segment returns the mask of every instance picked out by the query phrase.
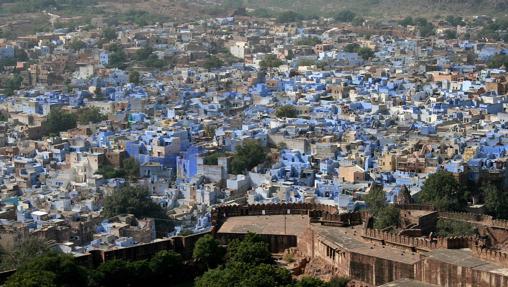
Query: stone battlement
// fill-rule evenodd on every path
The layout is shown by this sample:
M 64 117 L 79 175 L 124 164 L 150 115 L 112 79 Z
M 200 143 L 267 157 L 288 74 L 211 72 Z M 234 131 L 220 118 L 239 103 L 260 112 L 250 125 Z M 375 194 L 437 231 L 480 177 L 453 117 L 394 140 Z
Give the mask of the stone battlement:
M 327 211 L 316 210 L 309 211 L 310 223 L 321 223 L 321 225 L 334 226 L 347 226 L 358 225 L 362 224 L 365 215 L 361 213 L 357 212 L 351 213 L 343 213 L 339 214 L 335 213 L 331 213 Z
M 482 259 L 494 262 L 500 264 L 505 267 L 508 267 L 508 253 L 491 249 L 485 248 L 483 248 L 479 246 L 474 246 L 472 249 L 473 254 L 478 257 Z
M 486 226 L 504 229 L 508 229 L 508 220 L 495 219 L 491 216 L 482 214 L 471 213 L 465 212 L 449 212 L 439 211 L 439 218 L 458 220 L 459 221 L 466 221 L 475 224 L 488 225 Z M 396 204 L 395 207 L 405 210 L 422 210 L 435 211 L 435 208 L 430 205 L 418 204 Z
M 429 211 L 433 211 L 437 210 L 431 205 L 425 204 L 419 204 L 413 203 L 415 204 L 394 204 L 394 206 L 400 209 L 405 210 L 420 210 Z
M 414 251 L 429 251 L 440 248 L 451 249 L 470 248 L 477 245 L 479 241 L 478 237 L 470 236 L 447 237 L 427 238 L 410 237 L 376 229 L 364 229 L 364 234 L 362 237 L 367 240 L 380 242 L 384 244 L 410 249 Z
M 331 214 L 338 212 L 337 207 L 329 205 L 306 203 L 283 203 L 279 204 L 262 204 L 238 206 L 239 205 L 229 205 L 216 207 L 212 211 L 212 226 L 220 226 L 224 220 L 229 217 L 242 216 L 278 215 L 291 214 L 309 214 L 310 211 L 325 211 Z
M 495 219 L 491 216 L 487 215 L 478 214 L 462 212 L 439 212 L 439 217 L 442 218 L 462 221 L 466 221 L 471 223 L 476 224 L 486 225 L 492 227 L 504 229 L 508 229 L 508 220 Z

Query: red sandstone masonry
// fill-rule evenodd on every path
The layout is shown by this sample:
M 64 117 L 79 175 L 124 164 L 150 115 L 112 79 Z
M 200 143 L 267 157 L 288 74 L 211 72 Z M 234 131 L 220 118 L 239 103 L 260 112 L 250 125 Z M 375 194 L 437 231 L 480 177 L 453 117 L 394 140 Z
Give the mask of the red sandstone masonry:
M 405 210 L 420 210 L 433 211 L 437 210 L 431 205 L 425 204 L 395 204 L 395 207 Z
M 505 267 L 508 267 L 508 254 L 501 251 L 498 251 L 486 248 L 482 248 L 478 246 L 474 246 L 472 249 L 473 254 L 479 258 L 494 262 L 500 264 Z
M 439 217 L 443 218 L 463 221 L 467 221 L 499 228 L 508 229 L 508 220 L 497 219 L 493 219 L 493 216 L 472 213 L 462 212 L 445 212 L 439 211 Z M 413 204 L 404 204 L 400 205 L 394 205 L 401 209 L 425 210 L 432 211 L 436 210 L 431 205 Z
M 386 244 L 401 247 L 414 249 L 422 251 L 428 251 L 440 248 L 451 249 L 470 248 L 477 245 L 478 238 L 472 236 L 450 237 L 438 237 L 433 239 L 410 237 L 375 229 L 365 229 L 364 232 L 363 238 L 373 241 L 382 241 Z
M 480 224 L 503 229 L 508 229 L 508 220 L 493 219 L 493 216 L 479 214 L 460 212 L 439 212 L 439 217 L 443 218 L 456 220 L 463 221 L 468 221 L 468 222 Z
M 301 203 L 283 203 L 279 204 L 265 204 L 241 206 L 223 206 L 217 207 L 212 210 L 212 225 L 216 226 L 221 224 L 225 218 L 237 216 L 248 216 L 271 215 L 294 214 L 308 214 L 311 210 L 321 211 L 325 211 L 329 213 L 334 213 L 338 211 L 335 206 L 321 204 Z

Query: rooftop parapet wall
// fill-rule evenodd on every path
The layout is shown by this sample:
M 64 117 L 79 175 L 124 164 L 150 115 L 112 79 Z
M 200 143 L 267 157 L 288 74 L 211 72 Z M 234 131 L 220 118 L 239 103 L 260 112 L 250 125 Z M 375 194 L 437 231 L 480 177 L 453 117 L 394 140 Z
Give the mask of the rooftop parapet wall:
M 394 206 L 400 209 L 407 210 L 420 210 L 433 211 L 437 210 L 431 205 L 425 204 L 395 204 Z
M 473 255 L 474 255 L 482 259 L 500 264 L 504 267 L 508 267 L 508 253 L 503 252 L 486 248 L 483 248 L 479 246 L 474 246 L 472 249 Z
M 130 247 L 108 250 L 92 250 L 87 254 L 76 257 L 77 261 L 81 264 L 91 266 L 97 266 L 100 264 L 113 259 L 119 259 L 131 261 L 136 260 L 141 260 L 150 258 L 160 251 L 167 250 L 172 250 L 182 254 L 186 258 L 191 258 L 196 241 L 203 236 L 211 232 L 206 232 L 204 233 L 195 234 L 187 236 L 179 236 L 163 239 L 148 243 L 137 245 Z
M 276 215 L 293 214 L 309 214 L 310 211 L 325 211 L 332 214 L 338 211 L 336 206 L 306 203 L 284 203 L 280 204 L 264 204 L 240 206 L 221 206 L 217 207 L 212 210 L 212 225 L 215 226 L 220 225 L 227 217 L 244 216 Z
M 283 252 L 287 249 L 297 246 L 297 236 L 293 235 L 268 234 L 258 234 L 262 239 L 269 244 L 270 252 L 274 253 L 278 253 Z M 223 244 L 227 244 L 229 242 L 236 239 L 240 239 L 240 240 L 244 238 L 246 234 L 236 233 L 217 233 L 215 236 L 216 239 Z
M 368 240 L 381 242 L 388 245 L 411 249 L 415 251 L 429 251 L 440 248 L 450 249 L 471 248 L 479 243 L 479 239 L 475 237 L 471 236 L 447 237 L 438 237 L 433 239 L 412 237 L 400 235 L 393 233 L 376 229 L 365 229 L 364 232 L 363 238 Z
M 352 213 L 341 213 L 343 214 L 330 213 L 326 211 L 316 210 L 312 210 L 314 211 L 309 211 L 310 223 L 321 223 L 322 225 L 335 226 L 345 226 L 358 225 L 362 224 L 364 216 L 363 214 L 358 212 Z
M 439 212 L 439 218 L 451 219 L 461 221 L 466 221 L 475 224 L 487 225 L 487 226 L 499 228 L 504 229 L 508 229 L 508 220 L 495 219 L 494 220 L 492 216 L 479 214 L 460 212 Z
M 462 212 L 449 212 L 439 211 L 439 217 L 441 218 L 457 220 L 470 222 L 476 224 L 480 224 L 498 228 L 508 229 L 508 220 L 494 219 L 492 216 L 481 214 Z M 400 205 L 394 205 L 400 209 L 409 210 L 423 210 L 434 211 L 435 209 L 430 205 L 414 204 L 404 204 Z

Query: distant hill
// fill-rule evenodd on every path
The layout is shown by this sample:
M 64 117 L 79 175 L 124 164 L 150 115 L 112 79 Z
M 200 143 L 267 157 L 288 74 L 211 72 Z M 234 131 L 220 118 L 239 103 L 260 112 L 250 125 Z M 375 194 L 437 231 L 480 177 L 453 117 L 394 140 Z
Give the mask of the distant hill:
M 225 5 L 236 6 L 242 6 L 248 8 L 265 8 L 277 11 L 290 10 L 305 14 L 312 14 L 325 15 L 344 10 L 350 10 L 360 15 L 369 16 L 383 16 L 387 17 L 406 16 L 429 16 L 458 15 L 462 16 L 483 15 L 508 16 L 508 0 L 221 0 Z
M 216 16 L 232 15 L 234 11 L 244 10 L 239 8 L 248 8 L 247 11 L 254 10 L 257 16 L 276 16 L 285 11 L 293 11 L 306 16 L 315 16 L 334 17 L 340 12 L 351 11 L 358 16 L 391 19 L 400 19 L 407 16 L 432 18 L 438 16 L 442 18 L 449 15 L 462 16 L 484 15 L 508 18 L 508 0 L 121 0 L 0 0 L 0 34 L 22 35 L 49 30 L 51 26 L 48 12 L 62 17 L 57 22 L 65 18 L 72 17 L 73 24 L 78 25 L 90 23 L 91 19 L 102 19 L 112 26 L 116 22 L 128 22 L 135 23 L 140 25 L 163 21 L 174 21 L 181 22 Z

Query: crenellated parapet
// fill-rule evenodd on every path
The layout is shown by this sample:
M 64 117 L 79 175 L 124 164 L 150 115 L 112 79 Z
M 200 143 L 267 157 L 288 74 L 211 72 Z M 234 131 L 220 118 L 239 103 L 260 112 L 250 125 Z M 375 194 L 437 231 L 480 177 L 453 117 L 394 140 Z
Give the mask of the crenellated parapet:
M 439 212 L 439 217 L 442 218 L 461 221 L 466 221 L 475 224 L 488 225 L 486 226 L 504 229 L 508 229 L 508 220 L 495 219 L 491 216 L 482 214 L 468 213 L 464 212 Z
M 331 213 L 327 211 L 309 211 L 310 223 L 320 223 L 321 225 L 332 226 L 346 226 L 359 225 L 363 223 L 365 215 L 359 212 L 347 213 L 340 213 L 342 214 L 335 213 Z
M 251 216 L 274 215 L 288 215 L 303 214 L 307 215 L 312 212 L 316 214 L 316 212 L 332 214 L 339 212 L 336 206 L 320 204 L 306 203 L 280 203 L 278 204 L 271 204 L 239 205 L 228 205 L 215 207 L 212 211 L 212 226 L 220 226 L 226 218 L 240 216 Z
M 508 253 L 507 253 L 500 251 L 487 248 L 483 248 L 479 246 L 474 246 L 472 249 L 473 254 L 478 257 L 485 260 L 494 262 L 499 264 L 505 267 L 508 267 Z
M 413 237 L 401 235 L 391 232 L 375 229 L 364 229 L 364 233 L 362 237 L 367 240 L 379 242 L 383 244 L 409 249 L 416 251 L 429 251 L 440 248 L 449 249 L 453 249 L 470 248 L 479 244 L 479 239 L 474 236 L 439 237 L 431 238 Z

